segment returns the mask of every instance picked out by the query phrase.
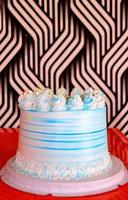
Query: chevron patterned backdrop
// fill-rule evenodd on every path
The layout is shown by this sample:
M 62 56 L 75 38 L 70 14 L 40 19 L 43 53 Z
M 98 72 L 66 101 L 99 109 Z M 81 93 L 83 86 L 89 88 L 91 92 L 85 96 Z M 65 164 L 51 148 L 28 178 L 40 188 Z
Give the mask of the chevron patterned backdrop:
M 116 127 L 120 129 L 126 134 L 128 133 L 128 54 L 127 46 L 128 48 L 127 5 L 127 0 L 8 0 L 4 0 L 0 10 L 0 85 L 0 127 L 19 127 L 19 110 L 17 104 L 17 98 L 24 90 L 33 89 L 37 86 L 39 87 L 43 85 L 56 90 L 62 85 L 69 91 L 74 87 L 78 87 L 82 90 L 88 86 L 97 87 L 104 91 L 106 95 L 106 99 L 108 111 L 108 127 Z

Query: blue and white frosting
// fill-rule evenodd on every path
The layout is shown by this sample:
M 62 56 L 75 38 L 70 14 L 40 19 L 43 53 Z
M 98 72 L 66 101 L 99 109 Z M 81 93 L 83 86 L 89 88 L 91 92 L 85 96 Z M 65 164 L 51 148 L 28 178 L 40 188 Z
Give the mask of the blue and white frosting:
M 95 101 L 95 100 L 92 96 L 88 95 L 83 98 L 84 106 L 85 110 L 87 107 L 87 109 L 91 107 L 92 107 L 92 105 Z
M 37 110 L 44 111 L 46 112 L 51 110 L 52 102 L 52 95 L 53 95 L 52 91 L 51 91 L 48 89 L 44 90 L 43 92 L 39 93 L 39 94 L 36 98 L 36 106 Z
M 55 112 L 60 111 L 65 111 L 67 109 L 66 104 L 66 98 L 64 96 L 60 95 L 54 95 L 54 97 L 52 99 L 52 104 L 51 111 Z
M 88 88 L 87 91 L 86 89 L 83 96 L 84 108 L 87 109 L 101 108 L 105 107 L 105 96 L 103 92 L 98 89 L 93 90 L 92 88 Z
M 83 97 L 84 107 L 86 109 L 90 108 L 95 101 L 95 99 L 93 95 L 93 91 L 92 88 L 88 88 L 90 89 L 85 90 Z
M 79 95 L 75 95 L 71 97 L 70 97 L 67 104 L 69 110 L 82 110 L 83 108 L 83 104 L 84 106 L 82 99 Z
M 68 163 L 68 165 L 64 163 L 40 163 L 29 158 L 24 158 L 18 151 L 17 154 L 15 158 L 11 164 L 11 167 L 18 173 L 31 176 L 40 178 L 42 180 L 80 180 L 82 179 L 83 180 L 89 177 L 97 176 L 107 172 L 112 168 L 112 162 L 108 153 L 107 153 L 102 157 L 94 162 L 95 161 L 87 162 L 80 162 Z
M 70 96 L 68 96 L 67 90 L 62 87 L 61 88 L 57 90 L 56 94 L 54 94 L 52 90 L 47 88 L 41 88 L 43 89 L 37 88 L 33 91 L 34 92 L 30 91 L 26 92 L 18 98 L 19 107 L 24 110 L 33 110 L 33 109 L 46 112 L 50 111 L 55 112 L 59 111 L 78 110 L 83 110 L 90 109 L 101 108 L 105 107 L 105 96 L 103 92 L 98 89 L 93 90 L 92 88 L 89 88 L 84 91 L 82 95 L 81 91 L 79 89 L 75 88 L 72 90 Z
M 28 93 L 23 93 L 23 95 L 21 95 L 18 99 L 19 107 L 25 110 L 31 110 L 36 109 L 36 98 L 35 94 L 31 91 L 28 91 Z

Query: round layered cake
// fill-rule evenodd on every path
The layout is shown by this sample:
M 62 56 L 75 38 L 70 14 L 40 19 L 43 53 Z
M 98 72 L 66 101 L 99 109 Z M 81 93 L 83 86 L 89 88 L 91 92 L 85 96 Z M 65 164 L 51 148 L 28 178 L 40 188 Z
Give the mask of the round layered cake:
M 21 110 L 20 123 L 20 129 L 19 142 L 16 156 L 10 159 L 3 170 L 3 180 L 10 185 L 19 189 L 39 194 L 68 195 L 74 196 L 97 193 L 115 188 L 120 183 L 124 180 L 126 170 L 121 162 L 115 158 L 109 155 L 107 141 L 106 116 L 105 95 L 99 90 L 92 90 L 91 88 L 86 90 L 82 95 L 78 89 L 73 89 L 70 96 L 68 96 L 66 90 L 64 88 L 60 88 L 55 95 L 50 89 L 37 89 L 33 92 L 25 93 L 19 97 L 19 106 Z
M 45 112 L 25 111 L 21 111 L 21 117 L 20 134 L 18 152 L 14 165 L 19 172 L 26 174 L 33 175 L 45 180 L 79 180 L 87 177 L 94 176 L 101 174 L 110 169 L 112 164 L 108 151 L 107 145 L 106 124 L 106 111 L 105 107 L 100 109 L 97 109 L 85 111 L 56 112 L 57 113 L 52 112 L 44 113 Z

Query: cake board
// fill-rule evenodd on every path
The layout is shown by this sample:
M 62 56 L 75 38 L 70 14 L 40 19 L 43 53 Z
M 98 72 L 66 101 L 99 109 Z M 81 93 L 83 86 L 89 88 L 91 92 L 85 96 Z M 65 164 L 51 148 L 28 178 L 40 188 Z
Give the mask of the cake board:
M 6 166 L 2 169 L 1 173 L 1 177 L 4 182 L 9 185 L 17 189 L 35 194 L 45 195 L 62 196 L 81 196 L 97 194 L 113 190 L 114 189 L 118 188 L 119 185 L 124 185 L 122 184 L 128 183 L 128 171 L 120 160 L 114 156 L 111 156 L 112 162 L 113 164 L 111 169 L 103 174 L 95 177 L 89 177 L 85 179 L 87 180 L 75 181 L 50 181 L 42 180 L 39 178 L 37 178 L 30 176 L 16 173 L 11 166 L 11 162 L 13 162 L 14 157 L 9 160 Z

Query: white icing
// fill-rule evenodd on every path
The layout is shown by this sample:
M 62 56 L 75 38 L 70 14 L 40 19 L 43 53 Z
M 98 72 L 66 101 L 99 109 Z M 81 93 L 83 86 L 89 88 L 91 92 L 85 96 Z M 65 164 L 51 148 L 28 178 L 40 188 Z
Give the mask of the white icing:
M 51 91 L 47 90 L 45 90 L 45 91 L 40 93 L 37 97 L 36 101 L 37 107 L 38 110 L 45 111 L 46 112 L 51 110 L 52 99 L 52 95 Z
M 84 179 L 88 177 L 95 176 L 99 175 L 107 171 L 112 167 L 112 163 L 109 155 L 104 155 L 101 159 L 91 162 L 77 162 L 69 164 L 68 165 L 64 163 L 44 163 L 42 164 L 38 162 L 32 160 L 28 158 L 24 158 L 20 153 L 17 153 L 16 157 L 13 163 L 11 164 L 14 169 L 18 173 L 29 175 L 36 177 L 38 177 L 43 180 L 77 180 Z
M 28 93 L 26 92 L 18 98 L 19 106 L 21 108 L 24 110 L 32 110 L 36 108 L 36 98 L 35 94 L 31 91 L 28 91 Z

